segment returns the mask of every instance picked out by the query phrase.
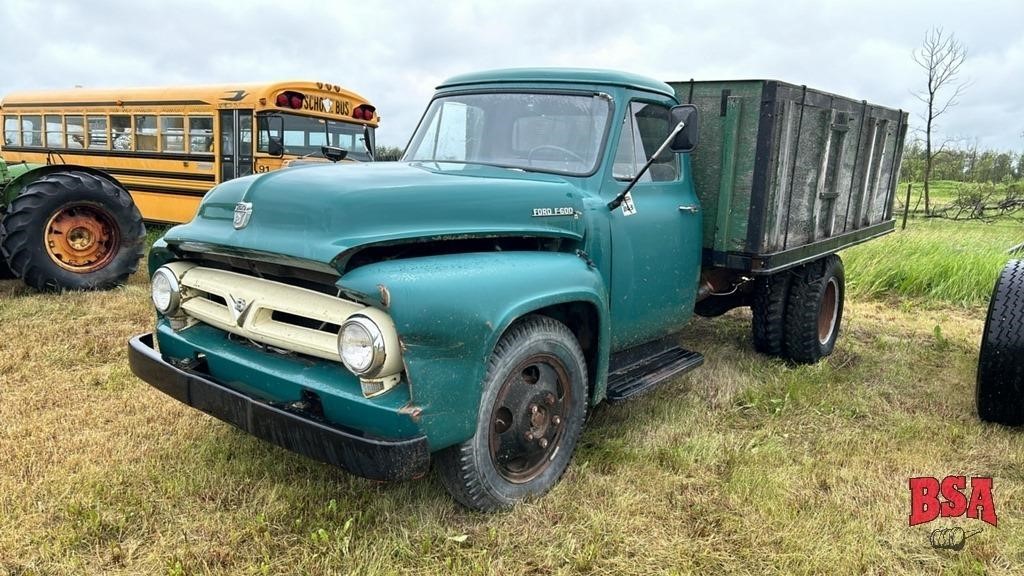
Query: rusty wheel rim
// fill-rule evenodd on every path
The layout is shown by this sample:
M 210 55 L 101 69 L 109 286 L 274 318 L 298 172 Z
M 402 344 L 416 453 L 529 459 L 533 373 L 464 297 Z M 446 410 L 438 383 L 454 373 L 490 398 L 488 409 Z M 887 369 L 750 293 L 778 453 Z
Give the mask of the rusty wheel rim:
M 104 267 L 111 261 L 116 253 L 119 240 L 117 229 L 110 213 L 100 207 L 84 204 L 64 206 L 51 217 L 44 232 L 44 241 L 48 255 L 54 263 L 63 268 L 78 273 L 86 273 L 95 271 Z
M 564 435 L 566 415 L 572 403 L 570 382 L 567 369 L 559 359 L 549 354 L 536 354 L 523 361 L 512 370 L 500 389 L 491 413 L 489 444 L 492 459 L 500 475 L 512 483 L 528 482 L 543 473 L 559 450 Z
M 818 317 L 818 334 L 819 342 L 823 345 L 828 343 L 834 332 L 838 316 L 838 285 L 836 279 L 833 277 L 828 279 L 823 296 Z

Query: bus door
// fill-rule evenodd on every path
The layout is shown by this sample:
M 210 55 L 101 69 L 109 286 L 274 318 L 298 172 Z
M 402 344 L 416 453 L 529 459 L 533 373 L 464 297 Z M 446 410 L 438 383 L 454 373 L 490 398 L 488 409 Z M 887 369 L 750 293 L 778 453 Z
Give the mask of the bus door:
M 252 174 L 253 168 L 252 110 L 221 110 L 220 115 L 220 144 L 218 153 L 221 165 L 221 182 Z

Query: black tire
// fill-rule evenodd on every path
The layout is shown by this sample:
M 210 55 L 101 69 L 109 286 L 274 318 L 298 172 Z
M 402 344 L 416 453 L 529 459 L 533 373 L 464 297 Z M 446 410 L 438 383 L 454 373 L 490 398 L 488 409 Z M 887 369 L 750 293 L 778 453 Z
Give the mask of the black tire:
M 755 350 L 763 354 L 774 356 L 781 356 L 784 352 L 785 322 L 786 305 L 788 300 L 792 275 L 789 270 L 766 276 L 762 276 L 755 279 L 754 295 L 751 307 L 752 311 L 752 339 Z
M 786 358 L 796 363 L 813 364 L 832 353 L 841 328 L 845 290 L 845 280 L 843 263 L 837 255 L 831 255 L 793 271 L 786 309 L 784 344 Z
M 584 354 L 572 332 L 562 323 L 548 317 L 532 315 L 516 323 L 502 336 L 489 361 L 483 387 L 474 438 L 439 452 L 435 462 L 442 483 L 457 502 L 469 508 L 481 511 L 492 511 L 507 508 L 527 498 L 544 494 L 559 481 L 569 464 L 583 427 L 588 400 L 587 372 Z M 554 374 L 563 398 L 553 400 L 546 391 L 552 383 L 543 371 Z M 526 391 L 517 398 L 511 390 Z M 560 379 L 556 363 L 561 365 L 562 374 Z M 538 404 L 544 412 L 536 417 Z
M 84 172 L 69 170 L 49 174 L 27 185 L 21 194 L 12 201 L 0 224 L 0 249 L 10 269 L 28 285 L 42 291 L 81 290 L 103 290 L 123 284 L 137 268 L 144 251 L 145 230 L 140 213 L 126 190 L 106 179 Z M 48 246 L 48 239 L 55 238 L 49 231 L 58 218 L 86 218 L 103 230 L 102 241 L 87 235 L 88 250 L 97 245 L 98 254 L 86 254 L 81 261 L 68 260 L 63 266 Z M 94 255 L 97 260 L 88 262 Z
M 1024 425 L 1024 260 L 1015 260 L 1008 263 L 1003 270 L 994 288 L 982 338 L 977 375 L 976 392 L 976 404 L 979 417 L 985 421 L 1014 426 Z
M 6 262 L 4 258 L 0 257 L 0 280 L 10 279 L 17 278 L 10 269 Z

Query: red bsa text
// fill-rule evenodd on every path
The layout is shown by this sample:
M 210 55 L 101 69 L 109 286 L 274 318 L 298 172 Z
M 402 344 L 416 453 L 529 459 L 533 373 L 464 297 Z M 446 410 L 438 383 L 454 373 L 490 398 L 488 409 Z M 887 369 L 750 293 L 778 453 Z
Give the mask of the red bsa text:
M 910 526 L 931 522 L 939 517 L 957 517 L 965 515 L 969 518 L 979 519 L 993 526 L 997 526 L 997 517 L 992 494 L 993 480 L 989 477 L 948 476 L 941 481 L 933 477 L 917 477 L 909 479 L 909 487 L 911 494 L 911 512 L 909 518 Z M 970 488 L 969 497 L 964 494 L 969 482 Z

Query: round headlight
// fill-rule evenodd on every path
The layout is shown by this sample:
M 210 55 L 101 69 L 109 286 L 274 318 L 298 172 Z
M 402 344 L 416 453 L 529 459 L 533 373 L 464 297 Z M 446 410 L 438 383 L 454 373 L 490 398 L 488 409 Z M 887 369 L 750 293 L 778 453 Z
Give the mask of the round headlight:
M 180 287 L 177 278 L 169 268 L 165 267 L 161 267 L 154 272 L 151 284 L 153 304 L 159 313 L 166 315 L 172 315 L 177 312 L 180 304 Z
M 385 348 L 383 336 L 378 326 L 371 320 L 364 316 L 357 315 L 351 317 L 342 325 L 338 338 L 338 348 L 341 359 L 345 366 L 356 375 L 371 377 L 377 373 L 385 362 Z

